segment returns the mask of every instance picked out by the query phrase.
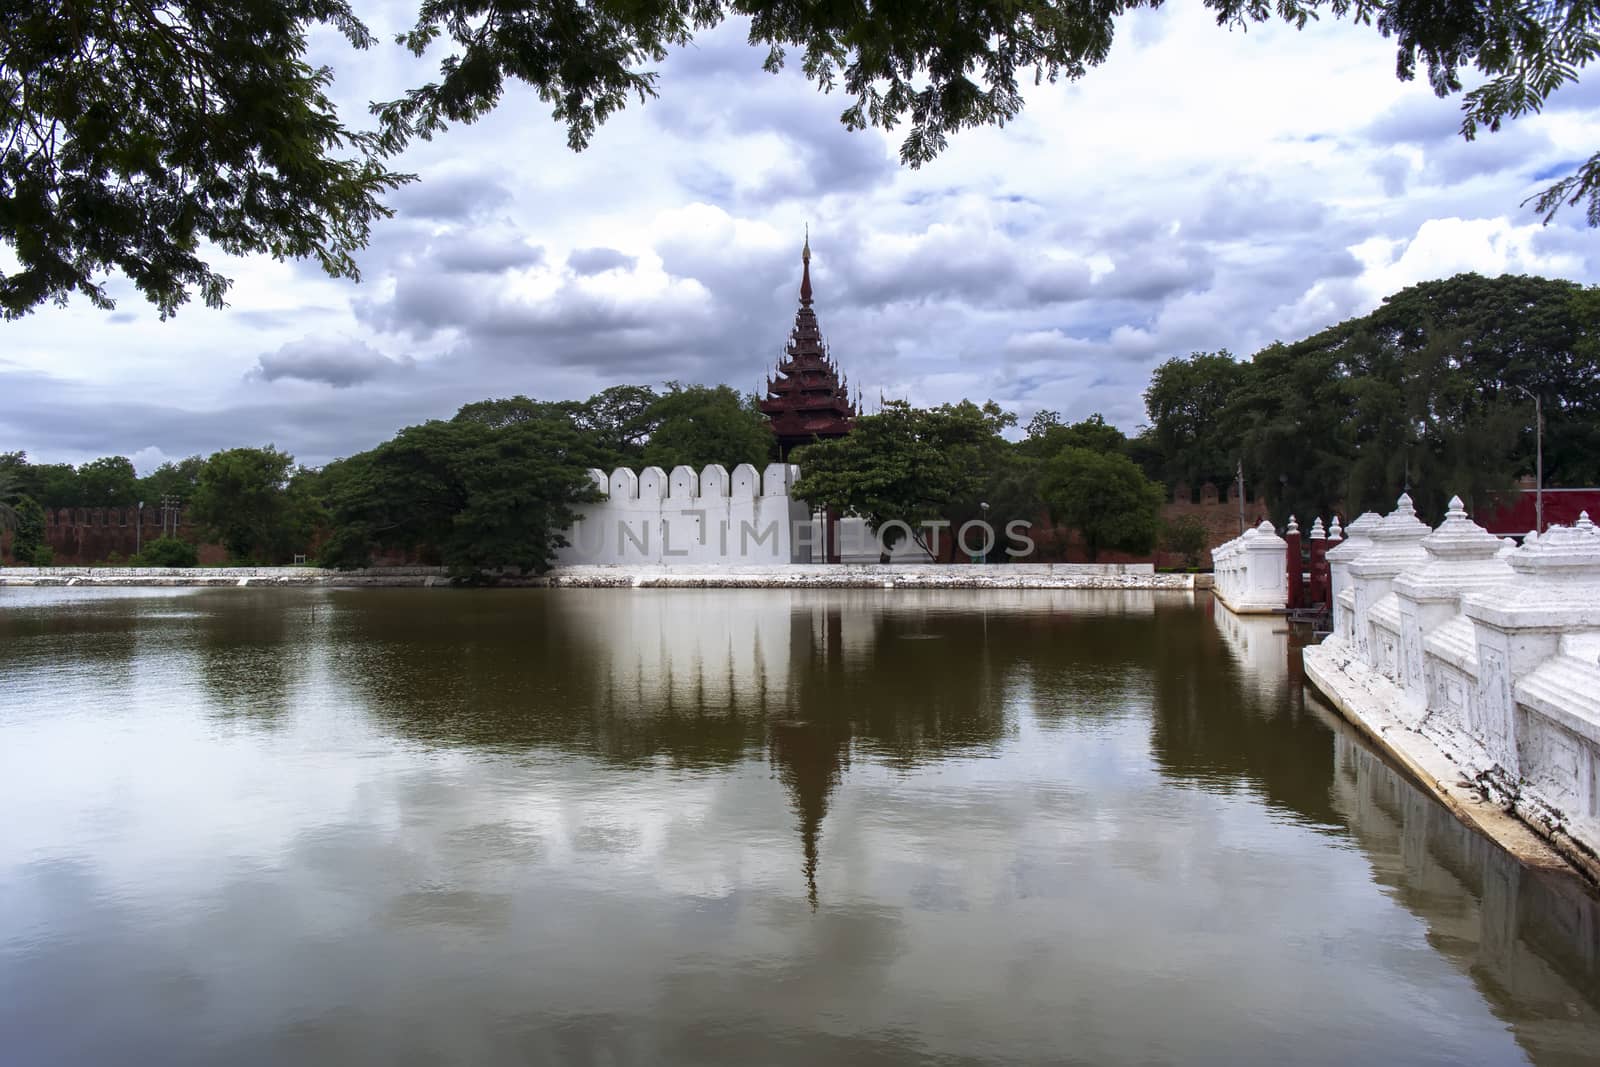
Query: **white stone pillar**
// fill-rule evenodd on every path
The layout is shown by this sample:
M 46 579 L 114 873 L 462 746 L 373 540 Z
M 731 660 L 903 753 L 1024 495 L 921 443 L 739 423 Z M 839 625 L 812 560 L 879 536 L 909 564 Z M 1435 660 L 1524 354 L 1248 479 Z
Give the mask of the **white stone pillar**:
M 1515 685 L 1544 660 L 1558 653 L 1563 633 L 1600 629 L 1600 537 L 1579 528 L 1554 526 L 1507 558 L 1516 579 L 1503 588 L 1469 594 L 1462 601 L 1462 611 L 1474 624 L 1479 667 L 1478 701 L 1482 716 L 1480 742 L 1513 784 L 1520 775 L 1517 710 L 1514 695 Z
M 1348 565 L 1347 571 L 1354 594 L 1354 610 L 1352 628 L 1356 655 L 1370 666 L 1379 667 L 1384 658 L 1382 649 L 1375 647 L 1370 615 L 1376 605 L 1391 592 L 1393 579 L 1403 571 L 1419 566 L 1428 560 L 1420 542 L 1432 532 L 1417 518 L 1411 497 L 1404 493 L 1398 498 L 1396 508 L 1370 531 L 1372 546 Z
M 1377 512 L 1367 511 L 1351 522 L 1343 531 L 1344 538 L 1339 545 L 1328 550 L 1326 557 L 1329 566 L 1332 631 L 1353 643 L 1349 605 L 1341 602 L 1340 594 L 1351 587 L 1347 570 L 1348 564 L 1371 548 L 1372 544 L 1370 533 L 1383 519 Z
M 1401 687 L 1414 720 L 1407 725 L 1418 726 L 1433 704 L 1434 685 L 1425 650 L 1425 638 L 1458 618 L 1461 598 L 1468 593 L 1491 590 L 1510 582 L 1514 572 L 1498 555 L 1501 546 L 1496 538 L 1468 517 L 1460 497 L 1452 497 L 1443 525 L 1420 541 L 1428 560 L 1418 568 L 1400 573 L 1392 582 L 1401 621 L 1400 668 L 1394 679 Z

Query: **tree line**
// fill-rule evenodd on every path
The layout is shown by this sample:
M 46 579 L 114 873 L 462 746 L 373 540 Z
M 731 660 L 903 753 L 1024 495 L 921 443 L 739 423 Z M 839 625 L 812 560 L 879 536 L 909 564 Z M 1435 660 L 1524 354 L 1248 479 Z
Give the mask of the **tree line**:
M 993 402 L 918 407 L 896 400 L 857 418 L 853 434 L 797 449 L 798 497 L 881 526 L 894 518 L 918 531 L 927 522 L 1049 520 L 1072 531 L 1091 558 L 1105 550 L 1147 553 L 1158 544 L 1197 563 L 1208 535 L 1193 519 L 1162 523 L 1161 507 L 1174 494 L 1244 476 L 1247 493 L 1276 520 L 1384 508 L 1405 488 L 1434 522 L 1453 493 L 1478 508 L 1534 470 L 1533 396 L 1541 398 L 1546 484 L 1600 484 L 1600 290 L 1538 277 L 1465 275 L 1403 289 L 1372 312 L 1291 344 L 1273 343 L 1245 361 L 1221 351 L 1170 359 L 1155 368 L 1144 396 L 1148 422 L 1131 438 L 1096 414 L 1069 424 L 1056 411 L 1038 411 L 1026 425 Z M 662 389 L 620 384 L 581 401 L 541 401 L 521 396 L 467 404 L 451 418 L 408 427 L 375 448 L 313 469 L 274 447 L 234 448 L 165 464 L 143 479 L 124 456 L 82 464 L 29 464 L 24 453 L 0 454 L 0 520 L 31 530 L 38 507 L 126 506 L 170 494 L 182 498 L 202 531 L 240 561 L 279 562 L 303 552 L 330 566 L 357 567 L 388 555 L 419 556 L 464 577 L 547 568 L 591 489 L 589 467 L 765 464 L 778 458 L 774 440 L 754 398 L 724 386 L 666 384 Z

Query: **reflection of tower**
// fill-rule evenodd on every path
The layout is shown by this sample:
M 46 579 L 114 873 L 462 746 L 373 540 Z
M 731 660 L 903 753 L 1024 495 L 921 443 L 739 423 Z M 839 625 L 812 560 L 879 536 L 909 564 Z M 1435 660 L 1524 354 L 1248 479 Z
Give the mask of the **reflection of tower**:
M 847 723 L 824 720 L 775 722 L 770 728 L 769 757 L 778 770 L 779 776 L 792 795 L 792 802 L 799 819 L 809 900 L 814 910 L 818 902 L 816 879 L 819 861 L 818 841 L 821 823 L 827 811 L 828 798 L 841 779 L 848 757 L 850 735 Z
M 848 760 L 852 729 L 842 701 L 814 698 L 806 700 L 808 719 L 773 721 L 769 731 L 769 759 L 792 796 L 792 802 L 799 819 L 809 900 L 814 910 L 818 902 L 816 879 L 819 862 L 818 840 L 829 797 L 839 783 Z M 821 635 L 809 624 L 811 611 L 791 615 L 791 652 L 802 662 L 812 663 L 806 678 L 817 682 L 819 676 L 842 674 L 845 669 L 843 650 L 843 611 L 838 603 L 830 603 L 821 613 Z

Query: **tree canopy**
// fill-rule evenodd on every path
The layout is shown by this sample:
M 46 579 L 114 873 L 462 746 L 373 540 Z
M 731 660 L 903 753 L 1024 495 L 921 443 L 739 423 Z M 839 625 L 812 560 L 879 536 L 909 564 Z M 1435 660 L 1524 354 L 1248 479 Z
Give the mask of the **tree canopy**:
M 1143 554 L 1154 548 L 1160 530 L 1160 508 L 1166 497 L 1160 485 L 1152 481 L 1126 456 L 1112 452 L 1099 452 L 1079 447 L 1066 447 L 1045 463 L 1041 481 L 1041 494 L 1055 522 L 1079 533 L 1091 562 L 1104 549 Z
M 123 273 L 166 317 L 198 291 L 207 305 L 222 306 L 230 282 L 201 257 L 206 243 L 229 253 L 316 259 L 332 276 L 359 277 L 352 253 L 365 244 L 373 221 L 390 213 L 380 198 L 412 177 L 389 170 L 386 161 L 412 140 L 488 114 L 512 81 L 530 85 L 567 127 L 570 146 L 582 149 L 609 116 L 657 92 L 651 65 L 729 16 L 749 17 L 748 39 L 769 72 L 783 68 L 793 50 L 807 79 L 847 98 L 840 119 L 848 129 L 905 127 L 900 159 L 913 167 L 934 158 L 957 130 L 1011 121 L 1023 108 L 1020 80 L 1078 79 L 1107 58 L 1119 17 L 1160 0 L 972 0 L 958 5 L 796 4 L 762 0 L 421 0 L 416 22 L 396 40 L 417 55 L 442 44 L 438 79 L 371 106 L 377 126 L 355 130 L 342 121 L 325 93 L 334 73 L 305 63 L 308 31 L 326 24 L 363 50 L 375 40 L 345 0 L 242 0 L 221 7 L 196 0 L 84 0 L 69 6 L 26 4 L 0 11 L 0 238 L 21 267 L 0 277 L 0 312 L 10 319 L 77 292 L 109 308 L 104 276 Z M 1468 138 L 1541 108 L 1552 92 L 1575 79 L 1600 48 L 1600 2 L 1511 4 L 1479 0 L 1205 0 L 1223 28 L 1280 20 L 1301 28 L 1324 15 L 1369 25 L 1396 46 L 1396 75 L 1406 81 L 1422 73 L 1440 97 L 1463 92 L 1462 72 L 1473 68 L 1482 81 L 1463 96 L 1462 134 Z M 1600 225 L 1600 153 L 1537 197 L 1546 220 L 1564 205 L 1585 204 L 1589 225 Z
M 574 507 L 593 491 L 586 472 L 592 457 L 569 419 L 561 416 L 519 419 L 495 424 L 464 411 L 454 419 L 410 427 L 376 448 L 331 466 L 325 473 L 331 535 L 322 555 L 323 562 L 342 567 L 367 566 L 375 550 L 425 548 L 459 578 L 477 579 L 504 568 L 523 573 L 546 570 L 565 541 L 562 533 L 576 518 Z
M 989 402 L 981 407 L 968 401 L 924 410 L 898 400 L 885 403 L 880 413 L 858 417 L 851 435 L 805 446 L 794 454 L 802 473 L 793 493 L 812 505 L 863 518 L 876 529 L 894 521 L 910 527 L 910 535 L 930 554 L 935 548 L 923 524 L 945 521 L 955 526 L 976 516 L 1003 469 L 1007 447 L 999 432 L 1015 423 L 1015 417 Z M 884 543 L 891 548 L 906 535 L 897 525 L 883 532 Z
M 1386 507 L 1407 487 L 1424 513 L 1437 519 L 1454 493 L 1481 504 L 1489 493 L 1509 491 L 1520 476 L 1534 474 L 1535 439 L 1534 396 L 1543 401 L 1545 476 L 1549 484 L 1590 485 L 1600 480 L 1600 298 L 1575 283 L 1532 277 L 1462 275 L 1412 286 L 1389 297 L 1374 311 L 1290 344 L 1274 343 L 1242 363 L 1222 352 L 1169 361 L 1156 369 L 1145 395 L 1156 466 L 1168 482 L 1210 480 L 1224 484 L 1241 462 L 1249 485 L 1263 487 L 1281 522 L 1291 511 L 1303 516 Z

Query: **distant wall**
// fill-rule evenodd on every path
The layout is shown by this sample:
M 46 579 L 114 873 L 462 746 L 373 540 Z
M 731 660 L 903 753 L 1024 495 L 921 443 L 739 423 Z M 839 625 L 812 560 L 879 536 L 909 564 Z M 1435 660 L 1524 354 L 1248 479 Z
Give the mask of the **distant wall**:
M 46 509 L 44 541 L 53 550 L 55 563 L 70 565 L 104 562 L 114 555 L 124 559 L 133 556 L 141 546 L 160 537 L 162 533 L 160 508 L 147 507 L 141 512 L 136 508 L 92 508 Z M 181 539 L 196 545 L 202 565 L 224 562 L 228 556 L 222 546 L 203 541 L 186 509 L 179 517 L 176 535 Z

